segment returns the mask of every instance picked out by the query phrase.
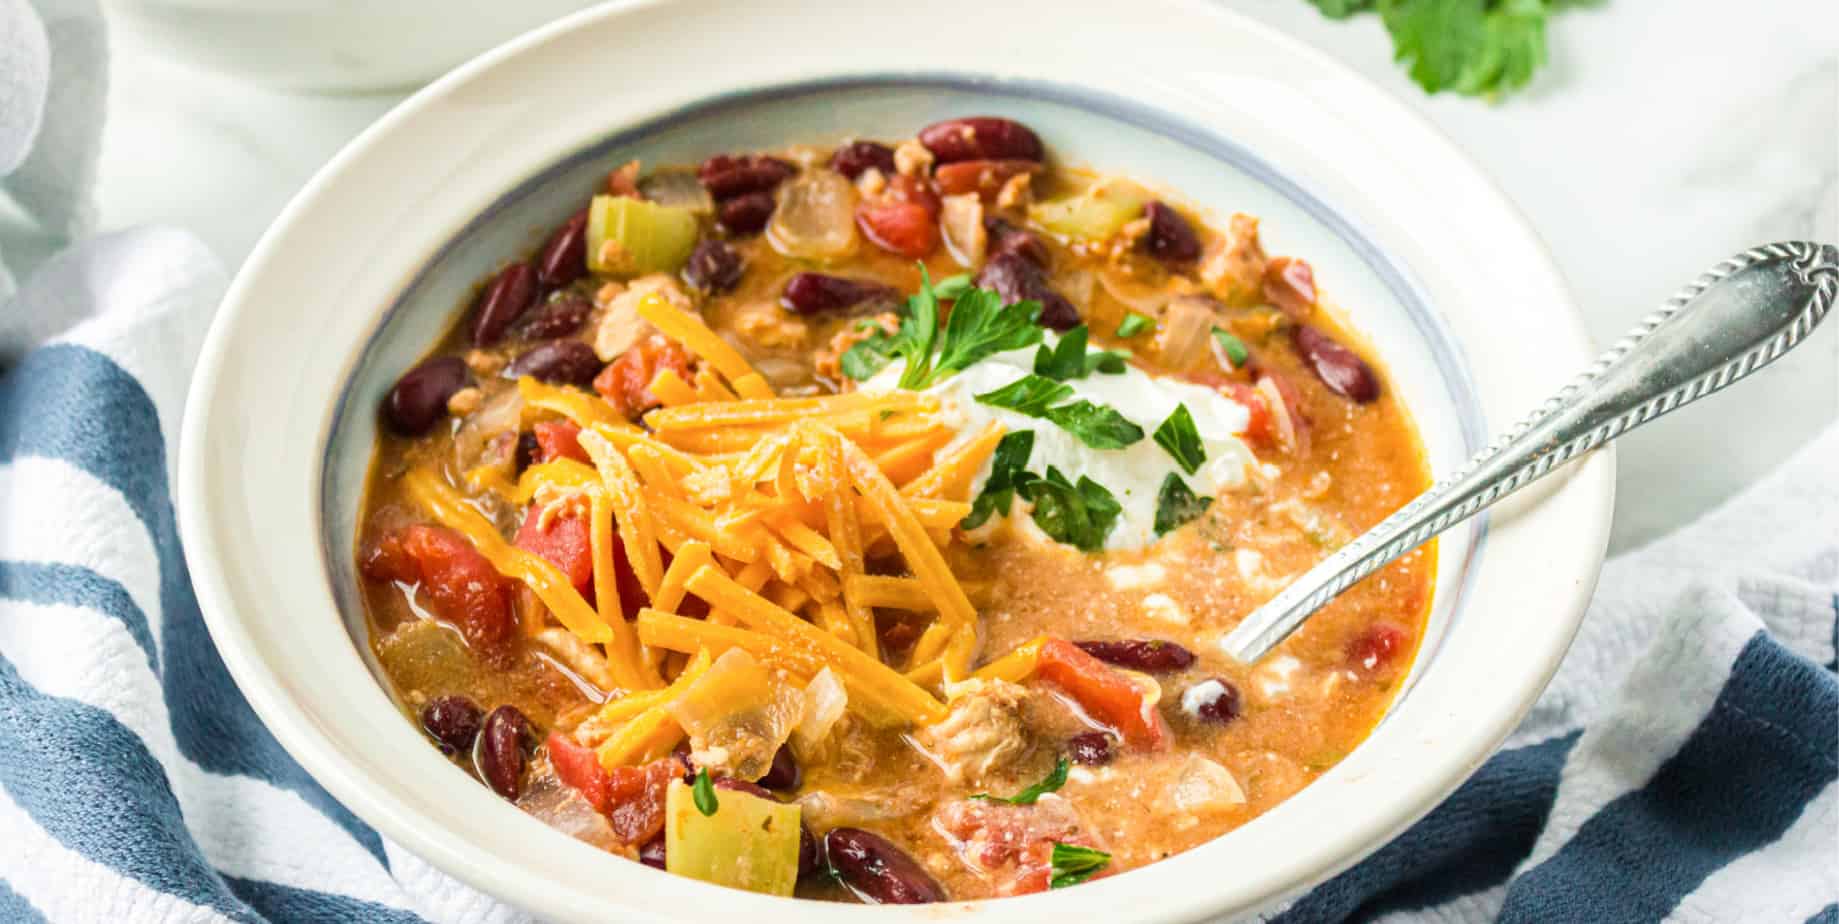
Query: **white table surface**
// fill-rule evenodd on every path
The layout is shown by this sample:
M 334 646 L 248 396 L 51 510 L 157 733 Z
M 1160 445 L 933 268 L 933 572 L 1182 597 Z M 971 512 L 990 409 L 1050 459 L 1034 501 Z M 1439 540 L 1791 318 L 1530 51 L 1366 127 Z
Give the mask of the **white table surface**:
M 1737 6 L 1706 0 L 1618 0 L 1557 16 L 1549 29 L 1550 62 L 1531 90 L 1497 105 L 1452 96 L 1426 97 L 1391 62 L 1391 46 L 1374 16 L 1330 23 L 1301 0 L 1235 0 L 1230 4 L 1342 59 L 1424 113 L 1484 166 L 1526 213 L 1557 256 L 1598 342 L 1607 344 L 1675 289 L 1717 260 L 1753 244 L 1784 239 L 1839 241 L 1839 9 L 1829 0 L 1767 0 Z M 288 199 L 343 144 L 402 97 L 398 95 L 326 96 L 283 94 L 194 70 L 119 35 L 101 169 L 100 216 L 105 230 L 148 222 L 177 225 L 198 234 L 233 270 Z M 1743 387 L 1622 439 L 1613 552 L 1651 540 L 1733 494 L 1839 418 L 1839 322 L 1829 322 L 1814 340 Z

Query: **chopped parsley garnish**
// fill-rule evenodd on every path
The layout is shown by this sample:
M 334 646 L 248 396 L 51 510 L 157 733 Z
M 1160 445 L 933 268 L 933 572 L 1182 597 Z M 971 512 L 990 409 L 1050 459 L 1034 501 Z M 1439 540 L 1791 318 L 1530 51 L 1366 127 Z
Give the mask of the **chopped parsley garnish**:
M 1150 317 L 1134 312 L 1128 312 L 1116 329 L 1115 336 L 1120 339 L 1128 339 L 1154 327 L 1154 322 Z
M 951 277 L 934 286 L 922 265 L 922 288 L 908 299 L 907 310 L 896 333 L 877 332 L 851 347 L 840 360 L 843 373 L 858 381 L 871 377 L 897 357 L 907 361 L 898 386 L 910 390 L 922 390 L 946 375 L 965 368 L 995 353 L 1024 348 L 1041 342 L 1043 331 L 1036 322 L 1041 309 L 1038 302 L 1023 301 L 1004 307 L 997 292 L 972 287 L 967 277 Z M 943 296 L 955 302 L 945 328 L 939 329 L 939 301 Z
M 1083 474 L 1077 484 L 1071 483 L 1061 471 L 1050 465 L 1044 478 L 1034 480 L 1019 490 L 1035 505 L 1032 516 L 1037 525 L 1050 537 L 1088 552 L 1100 549 L 1122 511 L 1121 506 L 1110 492 Z
M 1187 474 L 1193 475 L 1205 460 L 1205 453 L 1202 442 L 1191 414 L 1184 404 L 1179 404 L 1153 433 L 1153 439 L 1160 446 L 1176 461 Z
M 1036 352 L 1033 369 L 1035 374 L 1060 381 L 1082 378 L 1096 371 L 1108 374 L 1122 374 L 1125 370 L 1125 354 L 1118 351 L 1106 350 L 1087 352 L 1089 333 L 1086 325 L 1080 324 L 1061 336 L 1055 346 L 1041 345 Z
M 1109 854 L 1094 848 L 1055 841 L 1052 846 L 1050 862 L 1050 888 L 1056 889 L 1075 885 L 1086 881 L 1106 867 L 1112 858 Z
M 1039 375 L 1027 375 L 1003 387 L 974 396 L 978 402 L 993 406 L 1012 410 L 1034 417 L 1044 417 L 1050 407 L 1071 396 L 1074 390 L 1067 385 Z
M 1163 482 L 1159 492 L 1154 524 L 1156 535 L 1161 536 L 1201 516 L 1213 501 L 1212 496 L 1196 495 L 1176 473 L 1170 472 Z
M 1066 783 L 1070 764 L 1069 760 L 1063 757 L 1058 760 L 1050 773 L 1040 781 L 1025 788 L 1013 796 L 1003 797 L 985 793 L 972 794 L 969 798 L 973 799 L 1006 803 L 1012 805 L 1032 805 L 1044 794 L 1056 792 Z
M 1111 408 L 1084 400 L 1059 404 L 1074 393 L 1071 387 L 1040 375 L 1027 375 L 1006 386 L 974 396 L 978 402 L 1049 420 L 1094 449 L 1123 449 L 1144 438 L 1143 429 Z
M 1037 477 L 1025 470 L 1034 442 L 1034 431 L 1023 430 L 1008 433 L 999 442 L 993 454 L 991 475 L 973 504 L 971 512 L 959 523 L 960 528 L 970 530 L 981 526 L 993 513 L 1007 514 L 1016 490 L 1024 487 Z
M 1219 327 L 1213 327 L 1212 332 L 1213 336 L 1233 369 L 1243 368 L 1249 359 L 1249 350 L 1242 340 L 1231 333 Z
M 692 794 L 694 805 L 703 816 L 711 816 L 718 810 L 719 804 L 707 768 L 700 768 L 697 773 L 692 784 Z
M 1144 433 L 1141 428 L 1108 406 L 1097 405 L 1085 400 L 1048 409 L 1044 416 L 1092 448 L 1101 449 L 1123 449 L 1143 439 Z

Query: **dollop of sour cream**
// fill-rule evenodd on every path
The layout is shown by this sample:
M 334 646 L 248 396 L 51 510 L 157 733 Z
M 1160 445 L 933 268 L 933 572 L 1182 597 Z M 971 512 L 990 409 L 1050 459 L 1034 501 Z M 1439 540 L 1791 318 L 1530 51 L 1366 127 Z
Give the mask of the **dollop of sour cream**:
M 1213 389 L 1193 383 L 1152 375 L 1128 363 L 1122 374 L 1096 373 L 1064 383 L 1074 391 L 1065 401 L 1085 400 L 1112 408 L 1144 430 L 1145 438 L 1121 450 L 1094 449 L 1048 420 L 977 402 L 974 397 L 1005 386 L 1033 372 L 1034 347 L 995 354 L 930 386 L 925 392 L 940 399 L 940 416 L 958 435 L 940 451 L 946 455 L 996 421 L 1009 433 L 1030 429 L 1036 434 L 1027 470 L 1044 475 L 1051 464 L 1076 484 L 1083 475 L 1108 489 L 1123 509 L 1104 546 L 1109 550 L 1142 548 L 1158 540 L 1154 528 L 1158 492 L 1168 473 L 1178 473 L 1196 494 L 1215 495 L 1241 487 L 1255 458 L 1240 438 L 1250 420 L 1249 410 Z M 1205 450 L 1205 462 L 1193 476 L 1182 471 L 1172 456 L 1151 435 L 1177 406 L 1186 404 Z M 866 392 L 895 391 L 905 363 L 897 359 L 859 387 Z M 973 483 L 973 497 L 980 492 L 992 469 L 987 461 Z

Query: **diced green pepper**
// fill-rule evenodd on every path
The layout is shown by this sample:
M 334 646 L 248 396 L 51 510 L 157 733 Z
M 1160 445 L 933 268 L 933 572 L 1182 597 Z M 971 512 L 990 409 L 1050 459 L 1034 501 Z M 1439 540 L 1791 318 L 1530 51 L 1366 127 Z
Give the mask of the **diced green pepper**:
M 736 790 L 717 790 L 718 808 L 707 817 L 698 810 L 691 787 L 678 780 L 671 781 L 666 797 L 666 868 L 671 873 L 743 890 L 783 896 L 791 895 L 797 879 L 801 813 L 799 805 L 781 803 Z
M 655 272 L 674 272 L 686 262 L 698 238 L 699 226 L 693 209 L 667 206 L 625 196 L 600 195 L 593 198 L 589 213 L 587 251 L 588 268 L 595 273 L 622 276 L 634 276 Z
M 1130 185 L 1119 183 L 1106 183 L 1071 197 L 1039 203 L 1030 208 L 1029 213 L 1033 221 L 1051 232 L 1073 238 L 1097 241 L 1107 240 L 1117 233 L 1126 223 L 1141 216 L 1147 198 Z

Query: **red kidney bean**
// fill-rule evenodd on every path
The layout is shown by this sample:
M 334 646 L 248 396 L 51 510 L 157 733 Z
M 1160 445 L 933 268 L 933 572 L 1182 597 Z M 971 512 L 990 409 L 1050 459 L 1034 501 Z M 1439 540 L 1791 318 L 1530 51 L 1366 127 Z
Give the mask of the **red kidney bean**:
M 455 356 L 441 356 L 425 360 L 402 375 L 386 396 L 382 410 L 384 422 L 395 432 L 405 436 L 417 436 L 425 433 L 447 414 L 447 403 L 453 394 L 467 385 L 469 373 L 464 361 Z
M 474 754 L 475 765 L 480 775 L 494 791 L 506 799 L 515 800 L 521 791 L 521 779 L 525 766 L 527 751 L 534 741 L 533 731 L 526 717 L 515 706 L 503 705 L 493 710 L 487 717 Z
M 797 877 L 803 879 L 818 871 L 823 863 L 819 848 L 819 843 L 806 826 L 801 823 Z
M 1298 324 L 1292 331 L 1292 342 L 1319 379 L 1332 391 L 1358 403 L 1369 403 L 1379 396 L 1379 383 L 1376 375 L 1364 360 L 1320 330 L 1311 326 Z
M 641 846 L 638 852 L 638 861 L 643 864 L 661 870 L 666 870 L 666 843 L 664 834 L 662 832 Z
M 1071 760 L 1082 765 L 1101 766 L 1109 763 L 1116 756 L 1112 735 L 1102 731 L 1093 731 L 1077 735 L 1067 741 L 1066 751 Z
M 918 139 L 934 156 L 938 163 L 950 163 L 955 161 L 1017 159 L 1041 162 L 1044 152 L 1040 140 L 1031 130 L 1019 123 L 1005 118 L 984 116 L 953 119 L 934 123 L 919 131 Z
M 586 230 L 588 211 L 584 208 L 564 222 L 547 242 L 536 262 L 536 273 L 538 282 L 551 289 L 564 287 L 586 274 Z
M 427 703 L 421 711 L 420 718 L 423 729 L 438 742 L 441 752 L 448 755 L 470 751 L 480 728 L 483 716 L 479 708 L 467 697 L 454 695 L 439 697 Z
M 514 463 L 516 473 L 520 474 L 539 459 L 543 450 L 533 431 L 525 431 L 519 434 L 515 449 Z
M 836 149 L 830 161 L 830 167 L 853 181 L 870 168 L 878 169 L 884 176 L 893 176 L 896 171 L 893 150 L 889 146 L 873 141 L 856 141 Z
M 792 164 L 773 158 L 757 155 L 716 155 L 705 160 L 698 170 L 699 178 L 712 197 L 721 200 L 750 193 L 769 191 L 797 172 Z
M 719 294 L 732 290 L 744 275 L 745 263 L 738 253 L 721 241 L 711 238 L 705 238 L 698 243 L 690 255 L 683 271 L 684 278 L 692 286 L 709 294 Z
M 1079 324 L 1081 319 L 1077 310 L 1069 301 L 1049 287 L 1041 267 L 1016 253 L 1000 253 L 988 260 L 976 278 L 977 286 L 997 291 L 1007 304 L 1031 298 L 1043 305 L 1039 323 L 1059 331 L 1069 330 Z
M 484 289 L 475 304 L 472 339 L 475 346 L 486 347 L 497 343 L 509 328 L 534 302 L 537 292 L 536 274 L 529 264 L 520 262 L 506 266 Z
M 746 236 L 758 233 L 770 222 L 776 203 L 771 193 L 762 191 L 743 194 L 721 202 L 718 211 L 718 224 L 728 233 L 738 236 Z
M 1380 622 L 1373 624 L 1349 642 L 1346 647 L 1346 656 L 1349 663 L 1358 670 L 1369 673 L 1374 673 L 1406 649 L 1411 634 L 1405 628 L 1391 623 Z
M 730 777 L 718 777 L 711 782 L 714 789 L 743 792 L 771 801 L 777 801 L 776 797 L 768 790 L 757 783 Z
M 579 340 L 553 340 L 532 348 L 512 360 L 506 367 L 506 374 L 514 378 L 526 375 L 551 384 L 589 385 L 602 368 L 602 364 L 592 348 Z
M 1181 700 L 1182 709 L 1198 720 L 1218 724 L 1226 724 L 1237 718 L 1242 712 L 1242 700 L 1238 687 L 1221 678 L 1210 678 L 1190 686 L 1183 694 Z
M 999 218 L 988 218 L 985 223 L 989 241 L 987 257 L 992 259 L 999 255 L 1007 253 L 1016 255 L 1043 268 L 1048 264 L 1049 254 L 1045 244 L 1032 232 L 1014 226 Z
M 782 745 L 775 754 L 768 772 L 756 780 L 758 784 L 768 790 L 789 792 L 797 789 L 802 781 L 802 770 L 789 746 Z
M 1184 647 L 1174 642 L 1154 639 L 1135 639 L 1131 640 L 1082 641 L 1074 642 L 1078 647 L 1102 661 L 1124 668 L 1149 673 L 1159 673 L 1183 670 L 1195 661 L 1194 655 Z
M 1306 317 L 1317 300 L 1311 265 L 1298 258 L 1281 256 L 1272 259 L 1266 264 L 1261 281 L 1261 292 L 1266 301 L 1276 306 L 1294 318 L 1300 320 Z
M 1189 222 L 1175 209 L 1159 201 L 1152 201 L 1145 208 L 1144 215 L 1149 221 L 1149 228 L 1143 239 L 1144 246 L 1151 255 L 1166 262 L 1183 263 L 1197 259 L 1201 253 L 1201 245 L 1198 237 Z
M 594 307 L 591 300 L 579 294 L 568 293 L 559 295 L 545 302 L 529 313 L 513 327 L 513 334 L 522 339 L 536 341 L 570 337 L 580 330 L 591 314 Z
M 680 741 L 671 754 L 681 765 L 683 781 L 687 784 L 693 782 L 696 774 L 696 768 L 691 756 L 692 751 L 688 738 Z
M 946 892 L 920 864 L 887 840 L 873 833 L 855 828 L 841 827 L 830 830 L 824 837 L 824 852 L 831 873 L 857 898 L 871 904 L 919 904 L 947 901 Z
M 810 315 L 847 309 L 871 301 L 891 301 L 897 296 L 893 289 L 880 283 L 809 272 L 804 272 L 791 277 L 782 291 L 780 302 L 789 310 L 802 315 Z

